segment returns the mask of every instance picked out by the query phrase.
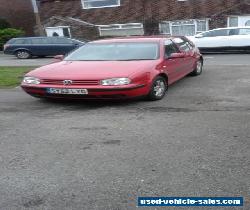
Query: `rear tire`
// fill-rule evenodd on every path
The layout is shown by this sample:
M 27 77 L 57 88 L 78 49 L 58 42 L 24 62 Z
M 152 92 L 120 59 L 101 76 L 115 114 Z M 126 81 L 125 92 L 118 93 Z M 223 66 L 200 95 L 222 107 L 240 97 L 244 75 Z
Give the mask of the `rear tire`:
M 168 87 L 168 86 L 167 82 L 165 78 L 161 76 L 157 76 L 152 83 L 150 92 L 149 93 L 147 98 L 152 101 L 159 100 L 161 100 L 165 95 L 167 91 Z
M 193 72 L 192 71 L 190 75 L 193 76 L 197 76 L 201 74 L 203 70 L 203 60 L 201 59 L 197 61 L 196 66 Z
M 27 59 L 31 57 L 31 53 L 25 50 L 18 50 L 15 54 L 18 59 Z

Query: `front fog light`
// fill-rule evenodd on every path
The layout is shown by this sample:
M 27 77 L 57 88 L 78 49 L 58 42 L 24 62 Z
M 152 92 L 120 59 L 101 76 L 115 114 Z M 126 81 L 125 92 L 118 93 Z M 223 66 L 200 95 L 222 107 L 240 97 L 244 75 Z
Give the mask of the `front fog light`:
M 23 82 L 23 83 L 30 84 L 40 84 L 40 79 L 33 77 L 24 77 Z
M 130 84 L 131 80 L 128 78 L 113 78 L 111 79 L 102 80 L 101 83 L 101 84 L 105 86 L 111 86 L 122 85 L 126 85 Z

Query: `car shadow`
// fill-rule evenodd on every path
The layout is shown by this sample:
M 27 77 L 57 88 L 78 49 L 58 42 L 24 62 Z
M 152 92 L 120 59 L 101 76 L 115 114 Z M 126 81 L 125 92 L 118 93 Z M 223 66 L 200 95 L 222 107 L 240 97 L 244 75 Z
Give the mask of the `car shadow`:
M 130 99 L 114 100 L 102 100 L 104 99 L 96 100 L 85 100 L 76 99 L 72 100 L 68 99 L 41 99 L 40 102 L 41 103 L 51 106 L 62 107 L 72 109 L 95 109 L 109 107 L 124 107 L 131 106 L 141 104 L 139 103 L 147 101 L 145 97 L 141 97 L 139 98 Z

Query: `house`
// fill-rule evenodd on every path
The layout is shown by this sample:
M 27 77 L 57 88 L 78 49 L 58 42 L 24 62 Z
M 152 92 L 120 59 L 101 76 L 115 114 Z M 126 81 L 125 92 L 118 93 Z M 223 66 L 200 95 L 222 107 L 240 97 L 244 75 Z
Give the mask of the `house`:
M 0 0 L 0 18 L 4 19 L 11 24 L 11 27 L 24 30 L 27 36 L 33 35 L 34 33 L 35 19 L 31 2 L 30 0 Z
M 51 35 L 55 32 L 59 35 L 77 38 L 95 39 L 99 37 L 117 36 L 138 35 L 166 34 L 169 35 L 193 35 L 214 28 L 232 26 L 246 26 L 250 25 L 250 0 L 40 0 L 40 6 L 39 6 L 42 22 L 46 31 L 47 35 Z

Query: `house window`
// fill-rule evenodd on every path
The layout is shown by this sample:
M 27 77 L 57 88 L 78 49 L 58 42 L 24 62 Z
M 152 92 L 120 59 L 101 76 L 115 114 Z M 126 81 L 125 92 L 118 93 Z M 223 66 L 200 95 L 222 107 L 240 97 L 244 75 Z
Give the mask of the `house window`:
M 250 20 L 248 20 L 247 22 L 246 20 L 245 26 L 250 26 Z
M 111 7 L 115 7 L 120 6 L 120 0 L 80 0 L 82 1 L 83 9 L 100 8 Z
M 143 35 L 144 33 L 143 24 L 139 23 L 129 23 L 127 24 L 119 24 L 105 25 L 101 25 L 99 26 L 99 30 L 100 36 L 124 36 L 139 35 Z
M 159 29 L 161 34 L 165 34 L 170 35 L 171 34 L 170 29 L 170 22 L 163 22 L 159 24 Z
M 250 26 L 250 15 L 245 15 L 241 16 L 230 16 L 228 17 L 227 26 L 230 27 L 241 27 Z
M 160 32 L 161 34 L 174 35 L 193 36 L 194 35 L 201 32 L 209 30 L 208 29 L 208 20 L 206 19 L 202 20 L 190 20 L 172 21 L 167 21 L 160 23 L 159 28 L 160 28 Z
M 70 28 L 69 26 L 58 26 L 54 27 L 46 27 L 46 30 L 45 28 L 47 36 L 51 37 L 55 36 L 56 38 L 57 36 L 68 37 L 70 38 L 71 37 Z
M 229 17 L 228 20 L 228 26 L 231 27 L 237 27 L 238 25 L 238 17 Z

